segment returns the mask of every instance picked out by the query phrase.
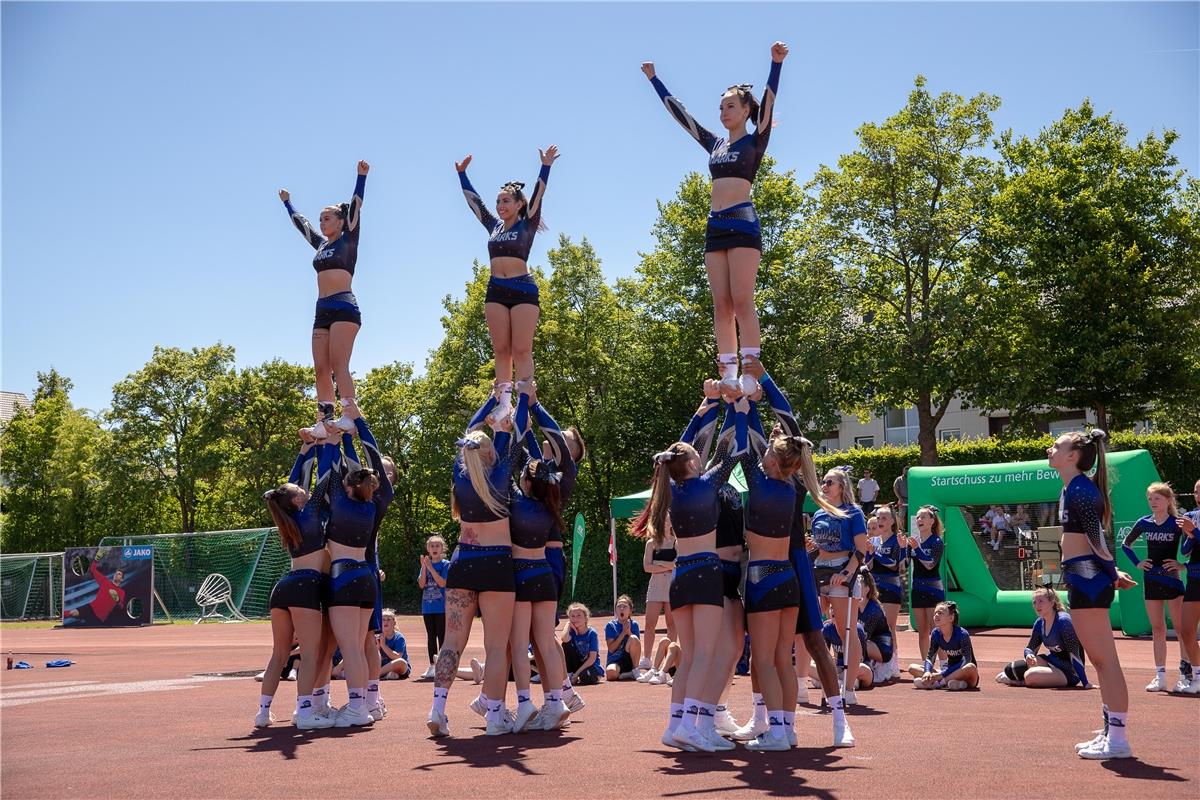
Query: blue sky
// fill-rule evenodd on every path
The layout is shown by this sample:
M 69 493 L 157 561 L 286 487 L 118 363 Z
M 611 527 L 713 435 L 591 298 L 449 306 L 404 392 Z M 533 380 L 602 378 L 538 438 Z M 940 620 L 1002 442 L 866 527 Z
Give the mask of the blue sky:
M 783 72 L 770 153 L 802 180 L 854 147 L 854 129 L 900 109 L 918 72 L 934 91 L 993 92 L 1003 99 L 995 126 L 1031 134 L 1086 97 L 1126 122 L 1134 137 L 1171 127 L 1181 135 L 1175 150 L 1186 170 L 1200 176 L 1197 3 L 495 4 L 167 3 L 89 4 L 4 2 L 2 9 L 2 389 L 31 392 L 38 372 L 53 366 L 75 381 L 75 404 L 97 410 L 109 405 L 113 383 L 145 364 L 156 344 L 189 348 L 221 341 L 234 346 L 243 367 L 276 357 L 307 363 L 315 289 L 310 249 L 288 223 L 276 190 L 288 187 L 298 208 L 314 219 L 323 205 L 349 198 L 359 157 L 371 162 L 355 288 L 365 317 L 352 364 L 356 374 L 395 360 L 422 362 L 440 340 L 441 298 L 462 291 L 472 259 L 486 259 L 485 235 L 462 201 L 452 162 L 472 152 L 471 179 L 486 197 L 508 179 L 534 180 L 538 147 L 556 143 L 561 149 L 544 206 L 551 232 L 539 237 L 530 261 L 540 265 L 560 233 L 591 239 L 609 280 L 632 273 L 650 242 L 656 200 L 670 198 L 684 173 L 705 168 L 704 153 L 671 121 L 638 67 L 653 59 L 663 80 L 700 120 L 716 127 L 716 103 L 725 85 L 766 80 L 771 42 L 782 38 L 792 50 Z

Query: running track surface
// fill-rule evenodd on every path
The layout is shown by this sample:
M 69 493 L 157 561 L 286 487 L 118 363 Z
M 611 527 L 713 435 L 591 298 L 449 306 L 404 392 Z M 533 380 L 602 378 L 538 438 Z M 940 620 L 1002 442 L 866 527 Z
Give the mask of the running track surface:
M 464 707 L 479 690 L 469 682 L 455 682 L 448 707 L 453 739 L 430 740 L 424 722 L 432 695 L 430 682 L 388 681 L 381 684 L 390 715 L 372 728 L 299 732 L 286 722 L 253 732 L 259 685 L 250 678 L 199 680 L 196 674 L 261 669 L 269 656 L 269 628 L 263 624 L 204 624 L 123 630 L 5 630 L 0 647 L 35 665 L 34 670 L 2 672 L 0 695 L 3 796 L 17 798 L 108 797 L 170 798 L 313 797 L 540 798 L 744 797 L 901 798 L 937 795 L 970 798 L 1180 798 L 1200 796 L 1197 744 L 1200 697 L 1145 693 L 1143 686 L 1153 677 L 1150 641 L 1119 639 L 1118 646 L 1131 690 L 1130 734 L 1137 760 L 1082 762 L 1072 749 L 1098 725 L 1098 690 L 1033 690 L 995 685 L 993 677 L 1003 663 L 1021 654 L 1027 632 L 997 628 L 972 636 L 984 679 L 979 692 L 918 692 L 909 681 L 859 693 L 860 705 L 849 714 L 859 746 L 845 751 L 830 748 L 831 719 L 805 704 L 796 712 L 800 747 L 785 753 L 684 754 L 661 746 L 669 688 L 628 682 L 585 688 L 586 706 L 565 731 L 485 737 L 482 720 Z M 419 675 L 426 665 L 424 629 L 418 616 L 398 620 Z M 730 700 L 734 715 L 743 721 L 750 707 L 748 678 L 738 678 Z M 284 682 L 275 700 L 275 716 L 287 721 L 294 704 L 295 684 Z M 915 634 L 900 633 L 902 665 L 916 659 Z M 466 656 L 482 656 L 481 627 L 476 625 Z M 71 658 L 77 665 L 57 670 L 42 668 L 54 658 Z M 334 682 L 334 702 L 345 702 L 345 684 Z M 1169 641 L 1172 681 L 1179 649 Z

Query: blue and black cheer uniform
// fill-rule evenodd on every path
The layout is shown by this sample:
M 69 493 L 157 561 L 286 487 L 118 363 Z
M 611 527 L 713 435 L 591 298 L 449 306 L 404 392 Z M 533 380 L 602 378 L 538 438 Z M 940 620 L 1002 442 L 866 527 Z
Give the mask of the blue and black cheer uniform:
M 393 495 L 393 488 L 384 471 L 381 457 L 365 421 L 360 418 L 356 421 L 368 460 L 378 479 L 379 486 L 370 500 L 360 501 L 347 494 L 340 470 L 335 468 L 331 483 L 330 515 L 327 530 L 327 540 L 351 548 L 363 548 L 364 560 L 348 558 L 336 559 L 331 564 L 331 606 L 353 606 L 374 610 L 378 599 L 378 572 L 375 563 L 365 559 L 365 553 L 377 532 L 376 520 L 382 506 L 385 510 Z M 335 444 L 323 445 L 338 454 L 340 447 Z M 349 467 L 351 462 L 347 461 L 344 466 Z
M 317 461 L 317 483 L 302 510 L 289 512 L 295 522 L 300 535 L 298 546 L 288 548 L 292 559 L 299 558 L 324 549 L 326 533 L 325 528 L 329 511 L 329 486 L 331 478 L 332 453 L 327 453 L 323 446 L 318 445 L 298 456 L 287 482 L 309 489 L 312 477 L 313 461 Z M 319 611 L 323 609 L 328 597 L 329 576 L 317 569 L 294 569 L 282 577 L 273 589 L 269 601 L 270 609 L 306 608 Z
M 946 667 L 940 672 L 940 677 L 944 680 L 968 663 L 975 663 L 974 655 L 969 633 L 962 627 L 955 627 L 949 639 L 944 638 L 940 628 L 935 628 L 932 632 L 928 654 L 924 662 L 924 668 L 927 673 L 935 673 L 933 668 L 939 649 L 945 655 L 947 662 Z
M 520 444 L 510 431 L 497 431 L 493 440 L 496 457 L 487 474 L 487 482 L 493 496 L 499 500 L 504 510 L 501 515 L 494 514 L 474 489 L 464 463 L 462 447 L 456 455 L 452 471 L 452 489 L 460 520 L 464 523 L 480 523 L 498 521 L 507 515 L 512 496 L 513 467 Z M 479 545 L 460 542 L 453 553 L 446 589 L 459 589 L 477 592 L 498 592 L 515 593 L 516 587 L 511 545 Z M 524 429 L 528 418 L 528 394 L 521 393 L 516 410 L 517 428 Z
M 1196 524 L 1197 528 L 1192 537 L 1184 536 L 1181 548 L 1181 553 L 1189 558 L 1186 566 L 1187 576 L 1187 582 L 1184 597 L 1184 602 L 1200 602 L 1200 547 L 1196 547 L 1196 537 L 1200 537 L 1200 508 L 1187 513 L 1188 517 Z
M 1176 517 L 1169 515 L 1161 525 L 1155 522 L 1153 515 L 1147 515 L 1137 521 L 1122 542 L 1122 550 L 1135 566 L 1141 561 L 1131 547 L 1138 537 L 1145 537 L 1147 544 L 1147 558 L 1152 564 L 1144 573 L 1143 587 L 1145 599 L 1167 601 L 1183 596 L 1185 589 L 1184 583 L 1175 573 L 1168 570 L 1164 564 L 1165 560 L 1178 560 L 1180 545 L 1185 536 Z
M 741 461 L 748 488 L 748 499 L 746 511 L 746 529 L 760 536 L 777 539 L 790 539 L 796 507 L 797 492 L 793 480 L 772 478 L 764 472 L 760 459 L 752 451 Z M 792 562 L 785 560 L 753 560 L 748 563 L 745 596 L 747 613 L 758 613 L 799 607 L 800 601 L 800 586 Z M 748 416 L 758 430 L 762 428 L 756 403 L 750 402 Z
M 900 574 L 900 568 L 903 557 L 903 548 L 898 544 L 898 534 L 892 534 L 873 550 L 870 566 L 870 572 L 876 584 L 881 603 L 901 605 L 903 597 L 903 590 Z
M 1085 475 L 1079 474 L 1064 489 L 1060 498 L 1060 518 L 1064 533 L 1080 533 L 1087 536 L 1093 553 L 1064 560 L 1061 565 L 1068 591 L 1068 603 L 1072 610 L 1099 608 L 1109 609 L 1115 597 L 1115 583 L 1118 577 L 1115 561 L 1100 557 L 1098 553 L 1108 551 L 1101 525 L 1104 509 L 1104 500 L 1095 484 Z
M 721 511 L 718 491 L 727 481 L 745 446 L 745 428 L 743 415 L 732 450 L 726 441 L 719 444 L 713 464 L 701 475 L 678 482 L 670 481 L 669 517 L 677 540 L 703 536 L 717 529 Z M 677 557 L 669 594 L 672 610 L 690 605 L 724 605 L 724 582 L 721 563 L 715 552 L 702 552 Z M 693 437 L 701 422 L 694 416 L 681 440 L 689 443 L 689 433 Z
M 910 608 L 934 608 L 939 603 L 945 600 L 945 592 L 940 573 L 941 562 L 944 552 L 944 540 L 938 534 L 931 534 L 920 546 L 911 549 L 913 565 Z
M 674 119 L 710 154 L 709 163 L 710 174 L 713 179 L 734 177 L 753 182 L 768 145 L 772 124 L 773 110 L 782 64 L 773 60 L 754 131 L 733 142 L 714 135 L 697 122 L 656 76 L 650 80 L 660 98 Z M 762 251 L 761 225 L 753 204 L 745 202 L 709 214 L 705 236 L 705 252 L 720 252 L 741 246 Z
M 830 620 L 822 624 L 821 631 L 826 643 L 832 651 L 838 666 L 845 666 L 845 658 L 841 630 L 834 621 Z M 867 651 L 866 645 L 867 639 L 863 625 L 860 621 L 854 629 L 859 640 L 861 657 L 865 660 Z
M 1024 651 L 1025 656 L 1039 656 L 1065 675 L 1069 686 L 1089 686 L 1084 663 L 1084 650 L 1076 634 L 1070 615 L 1064 611 L 1059 611 L 1049 630 L 1045 630 L 1044 620 L 1040 617 L 1035 621 L 1029 642 Z M 1040 655 L 1038 650 L 1043 644 L 1049 652 Z M 1024 674 L 1023 670 L 1016 679 L 1023 679 Z
M 488 247 L 489 259 L 509 257 L 527 261 L 541 220 L 541 202 L 548 180 L 550 166 L 543 164 L 539 173 L 538 180 L 526 206 L 527 216 L 519 218 L 510 228 L 505 229 L 503 222 L 494 216 L 470 182 L 464 170 L 459 172 L 460 183 L 469 208 L 489 233 Z M 492 275 L 489 279 L 485 303 L 497 303 L 511 309 L 519 305 L 539 306 L 539 290 L 532 276 L 527 272 L 521 276 L 501 277 Z
M 549 412 L 539 403 L 535 403 L 530 409 L 531 414 L 555 451 L 552 455 L 561 474 L 559 481 L 559 488 L 561 507 L 566 508 L 573 494 L 578 475 L 579 467 L 572 457 L 570 449 L 559 425 Z M 553 573 L 556 590 L 556 598 L 561 597 L 565 578 L 565 562 L 562 547 L 546 547 L 546 559 L 549 563 Z M 548 542 L 562 543 L 565 532 L 556 523 L 550 531 Z M 530 431 L 526 436 L 526 442 L 532 444 L 536 453 L 541 450 L 535 438 Z
M 891 661 L 894 650 L 894 637 L 883 608 L 877 600 L 868 600 L 861 609 L 859 616 L 859 622 L 863 629 L 866 639 L 876 645 L 880 652 L 882 663 L 887 663 Z M 863 653 L 867 652 L 864 646 Z
M 378 553 L 379 530 L 393 498 L 394 486 L 390 492 L 377 492 L 373 498 L 377 509 L 370 540 L 363 559 L 374 566 L 376 583 L 376 598 L 375 607 L 369 625 L 369 630 L 378 633 L 382 631 L 382 587 L 379 577 L 380 563 Z M 388 480 L 382 469 L 382 459 L 376 442 L 365 421 L 360 416 L 355 422 L 362 445 L 367 449 L 370 463 L 378 463 L 380 467 L 377 471 L 381 485 Z M 343 452 L 353 452 L 352 438 L 343 434 Z
M 296 211 L 289 200 L 283 202 L 294 225 L 316 251 L 312 265 L 317 272 L 338 269 L 354 274 L 358 252 L 360 229 L 360 215 L 365 187 L 366 176 L 359 174 L 340 237 L 329 241 L 302 215 Z M 361 326 L 361 314 L 354 295 L 350 290 L 318 298 L 313 329 L 329 329 L 335 322 L 348 322 Z

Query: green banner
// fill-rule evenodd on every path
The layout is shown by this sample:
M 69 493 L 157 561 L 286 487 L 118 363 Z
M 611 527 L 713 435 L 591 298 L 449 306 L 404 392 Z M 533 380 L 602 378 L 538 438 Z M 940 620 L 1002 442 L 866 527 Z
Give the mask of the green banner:
M 575 588 L 585 535 L 585 525 L 582 513 L 577 513 L 574 525 L 572 556 L 572 589 L 571 594 L 573 599 L 575 594 Z

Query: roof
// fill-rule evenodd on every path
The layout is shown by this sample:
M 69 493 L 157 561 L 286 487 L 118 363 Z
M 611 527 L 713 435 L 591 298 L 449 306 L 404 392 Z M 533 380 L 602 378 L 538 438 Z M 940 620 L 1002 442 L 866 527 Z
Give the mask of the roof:
M 12 419 L 15 415 L 18 409 L 22 408 L 28 410 L 32 408 L 32 404 L 25 394 L 17 392 L 0 391 L 0 421 L 6 422 Z

